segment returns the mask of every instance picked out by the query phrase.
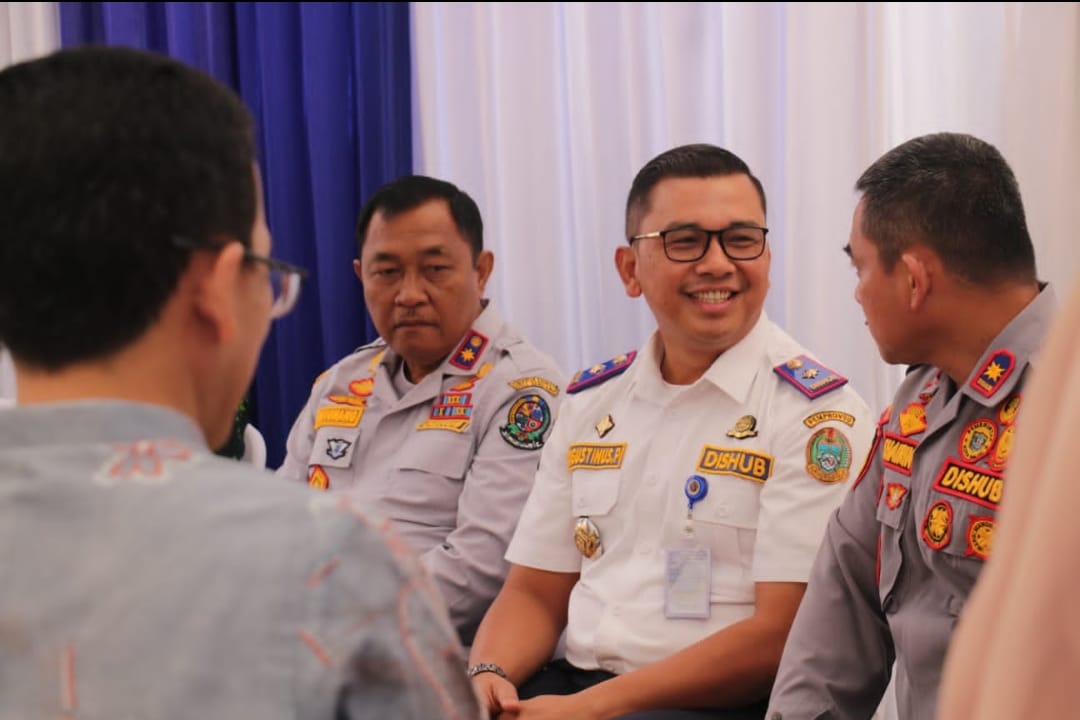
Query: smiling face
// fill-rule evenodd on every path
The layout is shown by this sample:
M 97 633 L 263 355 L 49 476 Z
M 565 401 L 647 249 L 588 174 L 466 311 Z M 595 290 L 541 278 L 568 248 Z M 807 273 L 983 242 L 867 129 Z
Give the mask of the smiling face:
M 769 285 L 768 277 L 771 255 L 768 246 L 760 257 L 749 261 L 731 261 L 725 254 L 714 236 L 703 258 L 695 262 L 676 263 L 666 258 L 660 238 L 644 238 L 617 250 L 616 262 L 628 296 L 643 295 L 656 318 L 665 354 L 665 362 L 688 363 L 698 367 L 708 363 L 746 337 L 760 316 Z M 672 177 L 661 180 L 650 193 L 647 206 L 633 234 L 649 233 L 689 225 L 711 230 L 723 229 L 735 224 L 766 227 L 765 214 L 758 191 L 746 174 L 732 174 L 699 178 Z
M 493 255 L 485 250 L 474 260 L 472 249 L 455 224 L 446 201 L 439 198 L 388 218 L 380 211 L 373 216 L 364 241 L 361 258 L 354 263 L 357 276 L 363 285 L 366 304 L 378 333 L 405 361 L 410 378 L 416 382 L 439 366 L 461 340 L 481 311 L 481 300 L 493 263 Z

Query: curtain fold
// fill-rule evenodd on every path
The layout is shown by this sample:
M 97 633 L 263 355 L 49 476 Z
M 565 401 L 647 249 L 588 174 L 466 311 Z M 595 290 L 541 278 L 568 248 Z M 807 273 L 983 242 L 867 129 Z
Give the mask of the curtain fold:
M 274 241 L 273 255 L 309 268 L 311 274 L 293 314 L 276 322 L 261 356 L 252 394 L 252 418 L 267 440 L 268 465 L 275 468 L 283 458 L 284 440 L 317 375 L 331 363 L 375 337 L 350 263 L 355 256 L 353 229 L 360 205 L 380 184 L 412 170 L 409 9 L 406 3 L 177 3 L 59 3 L 63 46 L 91 43 L 132 46 L 162 52 L 200 68 L 237 90 L 254 114 L 265 189 L 267 215 Z

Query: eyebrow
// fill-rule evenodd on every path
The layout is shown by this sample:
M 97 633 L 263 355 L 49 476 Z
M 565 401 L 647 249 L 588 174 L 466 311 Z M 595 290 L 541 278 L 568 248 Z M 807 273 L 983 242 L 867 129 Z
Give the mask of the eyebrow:
M 397 254 L 383 251 L 376 252 L 372 259 L 373 263 L 384 262 L 401 262 L 401 256 Z M 420 251 L 421 257 L 441 257 L 447 254 L 445 250 L 442 246 L 433 246 Z

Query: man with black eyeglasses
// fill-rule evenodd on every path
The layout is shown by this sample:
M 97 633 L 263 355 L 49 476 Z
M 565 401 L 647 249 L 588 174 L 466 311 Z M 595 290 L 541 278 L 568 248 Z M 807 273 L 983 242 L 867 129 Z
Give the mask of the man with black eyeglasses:
M 870 445 L 875 426 L 867 408 L 841 374 L 824 365 L 764 316 L 770 260 L 763 187 L 740 158 L 714 145 L 688 145 L 665 152 L 644 166 L 633 182 L 625 209 L 628 244 L 616 250 L 615 263 L 628 295 L 646 298 L 658 328 L 644 347 L 584 370 L 573 379 L 507 556 L 512 563 L 507 582 L 480 627 L 470 654 L 470 675 L 488 710 L 516 718 L 759 719 L 829 515 L 843 498 Z M 565 627 L 566 657 L 548 663 Z
M 0 718 L 479 718 L 480 712 L 464 672 L 464 657 L 434 587 L 398 539 L 346 499 L 332 499 L 210 452 L 225 440 L 271 323 L 294 305 L 303 270 L 271 258 L 250 116 L 239 98 L 204 74 L 162 56 L 117 47 L 67 50 L 0 71 L 0 340 L 14 359 L 19 406 L 0 412 L 0 690 Z

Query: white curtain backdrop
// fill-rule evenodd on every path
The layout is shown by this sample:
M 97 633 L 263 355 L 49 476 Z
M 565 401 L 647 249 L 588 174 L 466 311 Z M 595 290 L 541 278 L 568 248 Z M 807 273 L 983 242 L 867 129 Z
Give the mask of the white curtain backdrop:
M 847 376 L 873 407 L 884 407 L 903 372 L 880 361 L 853 296 L 854 276 L 841 249 L 848 237 L 856 177 L 882 152 L 915 135 L 942 130 L 972 132 L 1000 147 L 1019 177 L 1042 276 L 1066 290 L 1080 265 L 1080 245 L 1073 239 L 1080 220 L 1080 72 L 1078 4 L 1008 3 L 414 3 L 413 10 L 416 171 L 454 180 L 479 201 L 497 263 L 489 293 L 534 342 L 555 356 L 569 373 L 639 345 L 654 325 L 644 302 L 626 299 L 612 263 L 613 249 L 623 241 L 623 205 L 633 175 L 645 161 L 673 145 L 704 140 L 727 147 L 746 159 L 767 188 L 773 261 L 768 314 Z
M 14 3 L 0 2 L 0 68 L 16 62 L 49 52 L 59 47 L 59 17 L 56 3 L 36 2 Z M 0 408 L 15 399 L 14 373 L 10 358 L 4 349 L 0 346 Z

